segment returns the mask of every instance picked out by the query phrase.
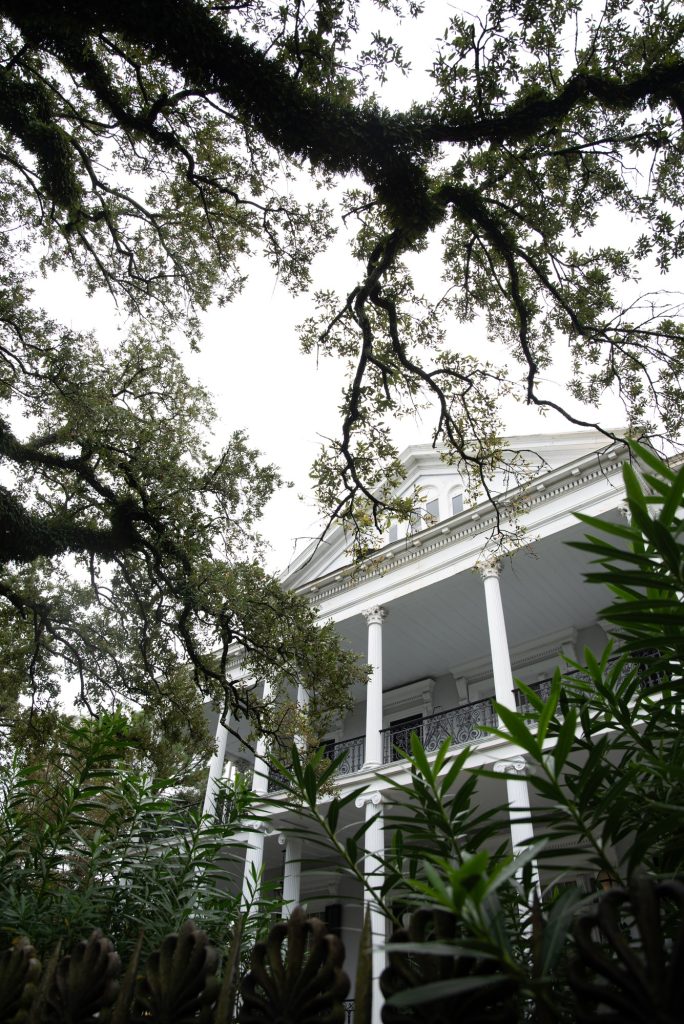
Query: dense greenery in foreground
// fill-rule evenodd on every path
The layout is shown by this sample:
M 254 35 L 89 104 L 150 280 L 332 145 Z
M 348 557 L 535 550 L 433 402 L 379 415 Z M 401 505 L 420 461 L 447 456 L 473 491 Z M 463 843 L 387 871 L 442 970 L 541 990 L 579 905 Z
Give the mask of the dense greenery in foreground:
M 200 820 L 196 791 L 187 788 L 187 776 L 150 778 L 135 762 L 135 737 L 124 717 L 113 715 L 74 727 L 62 726 L 61 743 L 49 761 L 22 765 L 20 758 L 0 770 L 0 932 L 5 936 L 28 935 L 41 953 L 50 953 L 59 937 L 68 947 L 98 926 L 114 941 L 122 956 L 130 952 L 144 928 L 144 954 L 154 948 L 168 932 L 177 930 L 191 912 L 219 945 L 226 941 L 239 915 L 240 880 L 245 834 L 259 819 L 249 787 L 239 782 L 232 790 L 220 824 Z
M 262 252 L 293 292 L 309 288 L 315 256 L 344 232 L 358 269 L 354 278 L 317 291 L 301 335 L 305 350 L 341 357 L 348 365 L 340 434 L 315 463 L 315 485 L 326 514 L 343 518 L 362 552 L 373 541 L 369 534 L 412 503 L 391 507 L 401 471 L 388 424 L 426 402 L 437 410 L 435 431 L 464 471 L 485 487 L 502 452 L 497 406 L 508 393 L 541 408 L 554 407 L 541 378 L 569 377 L 571 422 L 594 422 L 593 404 L 608 391 L 623 399 L 630 428 L 675 436 L 683 423 L 680 299 L 671 292 L 640 294 L 641 272 L 674 269 L 682 251 L 683 15 L 671 2 L 489 0 L 476 15 L 440 9 L 434 51 L 417 59 L 430 70 L 432 94 L 404 111 L 389 111 L 381 100 L 383 82 L 410 70 L 397 40 L 377 20 L 435 17 L 412 0 L 219 4 L 202 0 L 4 0 L 0 5 L 0 647 L 0 728 L 23 744 L 49 730 L 62 676 L 72 679 L 81 707 L 99 712 L 118 700 L 139 704 L 172 741 L 202 745 L 200 703 L 207 696 L 277 732 L 278 724 L 235 686 L 228 655 L 234 643 L 254 677 L 305 681 L 313 714 L 339 706 L 357 671 L 305 604 L 285 595 L 260 567 L 255 520 L 277 481 L 239 434 L 210 448 L 206 439 L 212 415 L 206 394 L 189 383 L 170 346 L 178 329 L 198 342 L 201 310 L 237 294 L 254 252 Z M 90 289 L 107 289 L 122 311 L 122 341 L 108 350 L 44 313 L 31 296 L 36 259 L 43 269 L 70 267 Z M 422 295 L 413 280 L 426 258 L 432 283 L 437 252 L 445 275 L 436 294 Z M 469 334 L 474 317 L 484 318 L 493 347 Z M 253 336 L 255 375 L 269 371 Z

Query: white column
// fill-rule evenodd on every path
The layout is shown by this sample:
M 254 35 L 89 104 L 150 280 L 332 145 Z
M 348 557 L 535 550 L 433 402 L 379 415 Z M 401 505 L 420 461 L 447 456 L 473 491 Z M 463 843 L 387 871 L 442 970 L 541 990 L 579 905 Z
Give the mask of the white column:
M 493 559 L 480 568 L 484 583 L 496 702 L 516 712 L 513 679 L 499 581 L 501 569 L 500 561 Z M 512 847 L 514 855 L 529 845 L 524 841 L 533 839 L 534 833 L 530 819 L 529 789 L 525 778 L 506 779 Z M 526 764 L 522 758 L 517 758 L 510 762 L 502 762 L 501 770 L 523 772 Z M 520 818 L 528 818 L 527 822 L 521 822 Z
M 302 840 L 298 837 L 281 834 L 278 839 L 279 845 L 284 846 L 285 850 L 283 881 L 283 898 L 282 915 L 283 919 L 288 919 L 294 909 L 301 901 Z
M 203 806 L 202 815 L 214 819 L 216 812 L 216 801 L 218 784 L 222 778 L 223 773 L 228 732 L 228 726 L 230 722 L 230 712 L 228 712 L 225 726 L 221 721 L 220 714 L 217 726 L 215 740 L 215 752 L 212 756 L 209 767 L 209 773 Z
M 492 663 L 495 694 L 498 703 L 512 710 L 516 710 L 513 688 L 513 679 L 499 581 L 501 566 L 500 561 L 494 559 L 482 565 L 480 569 L 484 584 L 490 647 Z
M 266 794 L 268 790 L 268 764 L 266 758 L 267 742 L 265 738 L 260 737 L 256 744 L 253 770 L 252 791 L 256 794 L 262 796 Z
M 380 890 L 384 880 L 384 867 L 382 861 L 384 857 L 384 823 L 382 809 L 382 796 L 379 791 L 362 793 L 355 801 L 357 808 L 365 808 L 365 821 L 375 818 L 370 825 L 365 834 L 364 874 L 370 885 L 372 890 Z M 381 1024 L 381 1012 L 383 1001 L 379 982 L 380 976 L 386 965 L 386 956 L 384 948 L 386 941 L 386 919 L 373 895 L 366 890 L 364 902 L 370 913 L 372 953 L 372 1009 L 371 1024 Z
M 258 795 L 265 795 L 268 790 L 268 764 L 266 759 L 267 747 L 267 739 L 262 736 L 258 738 L 255 748 L 255 755 L 253 771 L 252 791 Z M 271 692 L 271 688 L 269 684 L 265 682 L 262 697 L 264 702 L 268 702 Z
M 297 689 L 296 703 L 298 711 L 307 709 L 309 698 L 307 691 L 300 682 Z M 304 737 L 299 734 L 294 735 L 294 743 L 301 756 L 306 755 L 306 742 Z
M 260 879 L 263 865 L 264 847 L 264 834 L 257 825 L 257 830 L 248 834 L 242 895 L 242 909 L 249 907 L 251 912 L 255 909 L 259 898 Z M 265 796 L 268 790 L 268 765 L 266 760 L 267 744 L 266 738 L 262 736 L 257 740 L 253 770 L 252 791 L 259 796 Z M 268 701 L 270 694 L 270 686 L 266 682 L 263 692 L 263 700 Z
M 526 767 L 526 763 L 523 757 L 516 757 L 509 760 L 503 760 L 495 763 L 494 770 L 498 772 L 517 773 L 519 778 L 506 778 L 507 796 L 509 811 L 512 851 L 514 856 L 528 849 L 534 837 L 534 832 L 530 817 L 529 788 L 526 779 L 522 777 Z M 539 887 L 538 869 L 534 861 L 533 866 L 533 879 L 535 886 Z
M 382 606 L 376 606 L 362 612 L 368 624 L 368 663 L 371 668 L 367 686 L 365 752 L 364 768 L 379 768 L 383 762 L 382 740 L 383 712 L 382 644 L 382 623 L 388 612 Z
M 241 911 L 248 911 L 250 915 L 255 912 L 259 901 L 264 854 L 264 848 L 265 836 L 263 831 L 264 825 L 255 825 L 255 831 L 248 833 L 243 881 L 241 905 Z
M 265 838 L 260 826 L 256 826 L 256 831 L 248 833 L 242 896 L 242 910 L 249 908 L 250 913 L 254 912 L 258 903 L 262 868 L 264 855 L 264 842 Z M 266 794 L 268 789 L 268 766 L 265 759 L 266 747 L 266 740 L 262 736 L 256 743 L 252 789 L 255 794 L 262 796 Z

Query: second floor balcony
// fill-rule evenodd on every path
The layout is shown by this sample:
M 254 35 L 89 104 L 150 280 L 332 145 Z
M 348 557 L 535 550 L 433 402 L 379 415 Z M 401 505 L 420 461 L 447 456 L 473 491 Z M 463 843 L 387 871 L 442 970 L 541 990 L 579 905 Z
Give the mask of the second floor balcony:
M 461 705 L 429 715 L 416 714 L 396 722 L 381 730 L 382 744 L 382 764 L 387 765 L 403 761 L 411 749 L 411 736 L 416 735 L 427 754 L 435 753 L 447 738 L 457 747 L 476 744 L 491 736 L 490 729 L 498 726 L 498 718 L 494 706 L 494 698 L 490 697 Z M 341 781 L 363 770 L 366 757 L 366 741 L 363 735 L 339 740 L 326 740 L 323 745 L 326 758 L 331 761 L 343 756 L 336 770 L 336 778 Z M 529 687 L 543 700 L 547 700 L 553 680 L 549 677 L 532 683 Z M 641 686 L 655 690 L 666 682 L 660 673 L 654 672 L 642 680 Z M 514 692 L 517 710 L 522 713 L 531 712 L 532 708 L 525 694 L 516 688 Z M 269 791 L 273 792 L 283 788 L 284 779 L 272 769 L 269 776 Z M 565 676 L 589 679 L 585 672 L 568 671 Z M 620 673 L 621 678 L 632 666 L 628 663 Z
M 382 730 L 383 742 L 383 763 L 387 764 L 402 759 L 405 752 L 411 750 L 411 736 L 416 734 L 426 752 L 431 753 L 437 750 L 447 738 L 456 745 L 461 746 L 477 742 L 488 737 L 487 727 L 497 725 L 497 717 L 490 699 L 484 699 L 427 716 L 417 716 L 414 722 L 394 725 Z
M 391 726 L 382 730 L 383 748 L 383 764 L 389 764 L 403 759 L 411 746 L 411 735 L 416 734 L 427 753 L 435 752 L 448 737 L 457 746 L 475 743 L 487 738 L 487 726 L 496 726 L 498 721 L 490 698 L 426 716 L 416 716 L 412 722 Z M 327 741 L 324 745 L 325 757 L 331 761 L 345 755 L 337 768 L 336 777 L 341 780 L 362 770 L 365 760 L 365 736 L 358 736 L 337 741 Z M 273 768 L 269 775 L 269 791 L 273 792 L 283 788 L 284 778 Z

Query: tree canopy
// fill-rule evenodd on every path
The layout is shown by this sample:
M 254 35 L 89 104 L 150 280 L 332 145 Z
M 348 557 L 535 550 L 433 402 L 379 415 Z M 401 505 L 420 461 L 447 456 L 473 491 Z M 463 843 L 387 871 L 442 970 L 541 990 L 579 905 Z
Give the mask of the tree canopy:
M 499 405 L 503 395 L 559 411 L 543 388 L 560 355 L 570 397 L 586 404 L 587 415 L 560 408 L 573 423 L 597 423 L 591 408 L 607 390 L 620 395 L 632 431 L 673 437 L 682 429 L 682 331 L 679 298 L 640 286 L 643 270 L 669 271 L 681 255 L 682 118 L 684 114 L 684 14 L 672 2 L 491 0 L 473 15 L 448 10 L 431 61 L 432 98 L 401 111 L 387 109 L 380 88 L 390 70 L 407 70 L 398 42 L 374 27 L 378 8 L 408 19 L 424 16 L 412 0 L 214 3 L 210 0 L 1 0 L 0 153 L 3 264 L 0 279 L 0 543 L 5 692 L 50 693 L 57 661 L 66 659 L 93 708 L 113 690 L 149 698 L 160 686 L 159 706 L 188 709 L 188 682 L 235 703 L 225 661 L 232 642 L 243 644 L 258 674 L 349 682 L 355 671 L 304 604 L 283 593 L 255 562 L 255 515 L 276 481 L 238 434 L 217 459 L 202 442 L 209 400 L 186 380 L 169 343 L 178 325 L 197 343 L 200 313 L 211 301 L 228 301 L 240 289 L 250 253 L 260 248 L 293 291 L 310 287 L 312 262 L 343 222 L 353 233 L 360 274 L 338 293 L 318 292 L 301 336 L 304 348 L 343 356 L 350 363 L 339 434 L 314 465 L 319 500 L 330 516 L 342 518 L 359 538 L 398 511 L 389 494 L 401 474 L 390 421 L 427 401 L 436 408 L 435 439 L 446 441 L 454 460 L 484 482 L 501 451 Z M 107 288 L 129 317 L 129 337 L 116 353 L 51 321 L 31 302 L 30 277 L 36 255 L 45 269 L 68 263 L 91 289 Z M 481 314 L 507 356 L 487 344 L 444 346 L 450 323 L 468 324 Z M 419 294 L 412 276 L 416 259 L 434 259 L 435 245 L 442 253 L 443 292 L 437 299 Z M 612 211 L 621 227 L 606 237 L 605 211 Z M 194 683 L 177 670 L 185 658 L 193 667 Z M 289 187 L 304 174 L 312 187 Z

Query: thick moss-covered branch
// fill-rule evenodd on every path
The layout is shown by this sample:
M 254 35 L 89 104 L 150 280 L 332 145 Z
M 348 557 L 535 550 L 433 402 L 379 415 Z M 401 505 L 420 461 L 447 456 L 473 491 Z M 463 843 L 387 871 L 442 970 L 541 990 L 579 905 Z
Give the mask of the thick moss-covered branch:
M 118 122 L 167 146 L 175 144 L 171 133 L 159 129 L 155 122 L 169 98 L 162 95 L 138 113 L 124 103 L 90 41 L 109 31 L 133 47 L 143 48 L 147 58 L 170 67 L 202 94 L 217 94 L 274 148 L 290 156 L 307 158 L 313 165 L 334 173 L 358 172 L 405 221 L 427 230 L 433 226 L 439 209 L 430 203 L 424 165 L 434 143 L 493 144 L 531 139 L 563 123 L 576 108 L 586 106 L 629 113 L 643 103 L 672 105 L 681 115 L 684 108 L 684 62 L 674 59 L 620 75 L 615 67 L 600 73 L 580 69 L 554 92 L 540 87 L 522 91 L 493 116 L 478 116 L 477 110 L 463 110 L 457 120 L 415 109 L 410 115 L 394 114 L 329 97 L 310 88 L 302 78 L 288 73 L 279 62 L 262 54 L 258 47 L 228 29 L 217 14 L 197 0 L 90 3 L 74 0 L 58 11 L 38 0 L 21 3 L 6 0 L 2 5 L 30 43 L 46 47 L 72 71 L 79 73 Z
M 175 0 L 174 4 L 145 0 L 141 3 L 92 4 L 75 2 L 57 12 L 52 8 L 47 18 L 44 3 L 15 4 L 10 1 L 1 5 L 31 44 L 45 47 L 71 70 L 83 75 L 86 82 L 118 121 L 169 146 L 170 137 L 156 127 L 155 120 L 165 105 L 163 96 L 138 115 L 126 107 L 115 93 L 101 59 L 94 55 L 89 36 L 97 38 L 102 31 L 114 33 L 128 44 L 146 49 L 147 58 L 169 67 L 200 92 L 218 96 L 235 110 L 240 120 L 262 135 L 271 146 L 291 157 L 304 158 L 325 171 L 344 174 L 357 171 L 378 188 L 385 200 L 403 208 L 406 218 L 425 220 L 424 229 L 431 223 L 425 176 L 420 166 L 432 143 L 420 140 L 421 131 L 409 120 L 372 108 L 362 109 L 316 93 L 284 70 L 280 63 L 263 55 L 257 47 L 232 32 L 199 0 Z
M 28 510 L 7 488 L 0 486 L 0 547 L 3 561 L 19 563 L 29 563 L 40 557 L 53 557 L 70 553 L 87 553 L 98 556 L 107 561 L 117 554 L 142 546 L 142 540 L 135 527 L 135 521 L 139 511 L 132 502 L 122 502 L 109 512 L 112 526 L 109 530 L 76 525 L 69 514 L 42 516 Z
M 434 142 L 473 145 L 485 143 L 495 144 L 536 139 L 545 132 L 564 125 L 569 115 L 578 108 L 591 107 L 606 111 L 630 112 L 647 103 L 653 106 L 663 103 L 674 108 L 684 122 L 684 61 L 675 58 L 662 65 L 650 67 L 637 73 L 620 75 L 613 73 L 594 74 L 581 70 L 575 73 L 554 93 L 538 88 L 504 106 L 498 114 L 490 117 L 478 117 L 474 111 L 472 117 L 452 122 L 447 118 L 432 117 L 424 134 Z

